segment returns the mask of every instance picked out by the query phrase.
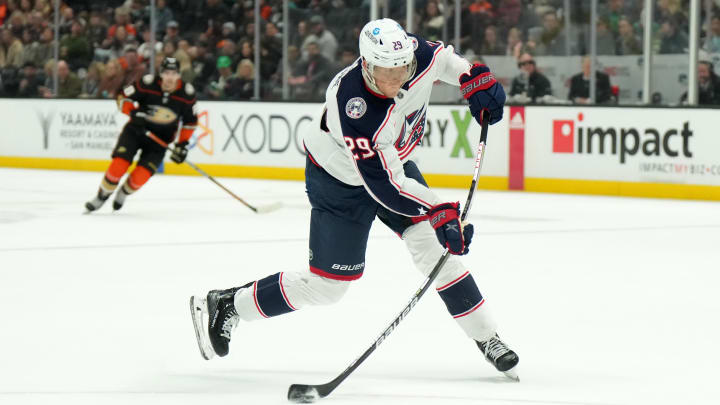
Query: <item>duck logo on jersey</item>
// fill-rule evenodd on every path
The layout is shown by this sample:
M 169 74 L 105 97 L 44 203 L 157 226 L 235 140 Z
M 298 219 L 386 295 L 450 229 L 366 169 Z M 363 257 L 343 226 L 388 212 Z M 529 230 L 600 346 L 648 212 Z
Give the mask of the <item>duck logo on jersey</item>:
M 154 105 L 149 105 L 147 115 L 147 120 L 155 124 L 166 125 L 174 123 L 178 118 L 177 114 L 172 110 L 166 107 Z
M 400 132 L 400 134 L 395 144 L 396 149 L 401 152 L 407 147 L 410 147 L 421 140 L 422 136 L 423 136 L 426 122 L 426 108 L 424 105 L 423 108 L 407 115 Z M 406 137 L 406 128 L 411 128 L 410 132 Z
M 364 99 L 360 97 L 351 98 L 347 103 L 345 108 L 347 116 L 353 119 L 359 119 L 364 115 L 367 110 L 367 105 Z

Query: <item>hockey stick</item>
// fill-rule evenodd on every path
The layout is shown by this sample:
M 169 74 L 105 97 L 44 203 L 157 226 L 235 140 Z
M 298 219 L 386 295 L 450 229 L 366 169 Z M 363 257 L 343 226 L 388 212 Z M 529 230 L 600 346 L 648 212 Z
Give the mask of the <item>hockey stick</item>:
M 336 388 L 362 363 L 374 352 L 377 348 L 398 326 L 401 321 L 406 317 L 436 278 L 449 257 L 449 252 L 446 247 L 438 262 L 409 302 L 400 313 L 366 351 L 346 368 L 343 372 L 330 382 L 318 385 L 292 384 L 288 389 L 288 400 L 299 403 L 310 403 L 327 396 Z M 482 124 L 481 134 L 477 152 L 473 177 L 466 203 L 461 215 L 461 222 L 465 220 L 472 202 L 484 156 L 488 129 L 488 120 L 484 117 Z
M 263 214 L 277 210 L 282 207 L 282 202 L 277 202 L 269 205 L 259 206 L 254 206 L 245 201 L 219 182 L 214 178 L 196 165 L 186 159 L 184 162 L 196 171 L 214 183 L 244 205 L 256 213 Z M 154 134 L 148 131 L 146 135 L 161 146 L 172 152 L 169 147 L 168 144 Z

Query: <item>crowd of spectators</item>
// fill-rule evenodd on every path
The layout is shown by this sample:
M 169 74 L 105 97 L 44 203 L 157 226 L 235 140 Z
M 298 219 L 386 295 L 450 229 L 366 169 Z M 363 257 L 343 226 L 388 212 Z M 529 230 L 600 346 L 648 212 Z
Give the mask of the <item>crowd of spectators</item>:
M 253 0 L 156 0 L 156 30 L 151 30 L 149 0 L 63 0 L 59 20 L 59 52 L 57 66 L 54 57 L 54 0 L 0 0 L 0 97 L 21 97 L 114 98 L 122 87 L 149 72 L 152 51 L 151 38 L 155 39 L 156 67 L 163 56 L 174 56 L 180 61 L 182 80 L 193 83 L 202 99 L 245 100 L 255 95 L 254 66 L 255 13 Z M 260 94 L 263 99 L 281 99 L 284 73 L 282 31 L 289 28 L 287 77 L 293 100 L 321 100 L 327 84 L 336 72 L 357 58 L 357 40 L 361 27 L 369 19 L 368 0 L 290 0 L 290 27 L 283 27 L 282 0 L 260 0 Z M 492 55 L 504 55 L 520 61 L 522 56 L 561 55 L 581 55 L 589 52 L 590 1 L 572 1 L 569 13 L 564 12 L 564 0 L 462 0 L 460 49 L 471 59 Z M 643 1 L 623 0 L 600 0 L 597 21 L 597 54 L 602 55 L 633 55 L 642 53 Z M 658 53 L 686 53 L 688 45 L 688 0 L 657 0 L 654 10 L 653 50 Z M 414 31 L 430 40 L 453 40 L 454 12 L 443 8 L 443 3 L 453 7 L 455 1 L 416 0 L 413 15 Z M 720 17 L 716 15 L 703 30 L 702 46 L 709 52 L 720 52 Z M 381 0 L 383 14 L 405 24 L 406 17 L 405 2 Z M 53 77 L 57 67 L 59 91 L 53 95 Z M 720 0 L 711 0 L 717 13 Z M 571 35 L 566 36 L 566 23 Z

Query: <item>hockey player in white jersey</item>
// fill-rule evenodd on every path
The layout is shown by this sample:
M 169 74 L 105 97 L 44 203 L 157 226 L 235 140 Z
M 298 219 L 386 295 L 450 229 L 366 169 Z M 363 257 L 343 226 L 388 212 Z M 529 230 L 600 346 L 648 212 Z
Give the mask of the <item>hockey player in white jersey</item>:
M 191 297 L 191 310 L 201 353 L 207 359 L 228 354 L 231 333 L 240 320 L 252 321 L 292 312 L 310 305 L 326 305 L 339 301 L 353 281 L 361 277 L 365 269 L 365 253 L 370 227 L 376 217 L 401 237 L 412 256 L 415 266 L 425 275 L 429 274 L 446 246 L 452 254 L 435 281 L 435 287 L 451 315 L 497 370 L 512 376 L 519 357 L 497 335 L 496 326 L 472 275 L 457 257 L 469 252 L 474 227 L 459 223 L 459 203 L 444 200 L 428 187 L 412 157 L 424 134 L 427 108 L 434 81 L 440 80 L 460 87 L 474 117 L 480 122 L 482 114 L 488 114 L 491 125 L 502 118 L 505 95 L 503 88 L 485 65 L 472 65 L 448 46 L 407 33 L 394 20 L 382 19 L 366 23 L 359 37 L 360 58 L 335 76 L 327 90 L 325 103 L 315 118 L 311 130 L 303 136 L 307 153 L 306 187 L 311 206 L 309 271 L 279 272 L 236 288 L 209 291 L 205 297 Z

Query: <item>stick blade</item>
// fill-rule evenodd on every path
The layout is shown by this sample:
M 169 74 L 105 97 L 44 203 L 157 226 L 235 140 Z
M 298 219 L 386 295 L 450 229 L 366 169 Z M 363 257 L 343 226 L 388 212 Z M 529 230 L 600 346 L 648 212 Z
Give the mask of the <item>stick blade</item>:
M 257 206 L 255 212 L 259 214 L 265 214 L 278 210 L 283 207 L 283 203 L 281 202 L 277 202 L 272 204 L 261 206 Z
M 295 403 L 312 403 L 317 401 L 321 396 L 316 387 L 311 385 L 297 384 L 293 384 L 289 387 L 288 394 L 288 400 Z

